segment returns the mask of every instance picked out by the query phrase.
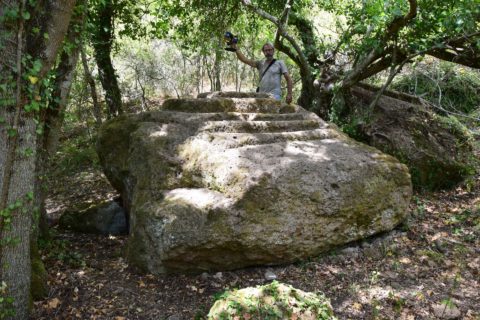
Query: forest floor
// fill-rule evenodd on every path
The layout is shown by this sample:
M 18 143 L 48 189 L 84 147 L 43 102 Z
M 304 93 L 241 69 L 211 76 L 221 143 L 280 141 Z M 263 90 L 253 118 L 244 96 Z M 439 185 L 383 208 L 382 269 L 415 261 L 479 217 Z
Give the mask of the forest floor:
M 157 276 L 140 273 L 128 266 L 122 254 L 127 237 L 77 234 L 53 228 L 54 239 L 43 249 L 42 254 L 48 273 L 49 295 L 43 300 L 34 302 L 32 319 L 170 319 L 204 319 L 218 294 L 230 289 L 267 284 L 265 272 L 273 272 L 279 281 L 305 291 L 322 291 L 329 297 L 338 319 L 480 319 L 480 175 L 475 178 L 453 190 L 433 193 L 416 193 L 410 206 L 408 219 L 394 231 L 343 247 L 321 256 L 293 264 L 271 267 L 257 267 L 233 271 L 193 275 L 169 275 Z M 80 204 L 96 203 L 117 196 L 97 166 L 70 169 L 52 178 L 47 206 L 50 217 L 54 223 L 61 213 Z

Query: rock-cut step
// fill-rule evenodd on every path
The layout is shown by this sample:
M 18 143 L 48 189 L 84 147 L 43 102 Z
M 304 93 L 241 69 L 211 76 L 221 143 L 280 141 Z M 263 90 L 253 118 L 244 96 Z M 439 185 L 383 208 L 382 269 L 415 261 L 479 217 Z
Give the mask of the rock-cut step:
M 197 135 L 196 139 L 207 141 L 209 144 L 214 145 L 221 146 L 227 149 L 238 148 L 250 145 L 258 145 L 276 143 L 281 143 L 291 141 L 301 141 L 320 140 L 337 138 L 342 135 L 337 131 L 326 128 L 320 129 L 301 131 L 266 133 L 240 133 L 222 132 L 204 133 Z
M 311 113 L 301 112 L 297 113 L 285 113 L 281 114 L 277 113 L 227 113 L 228 115 L 235 116 L 238 120 L 251 121 L 282 121 L 305 120 L 317 120 L 318 122 L 318 118 Z M 232 120 L 230 119 L 221 119 L 224 120 Z
M 200 131 L 207 132 L 222 132 L 233 133 L 237 132 L 242 133 L 258 133 L 281 132 L 288 132 L 312 130 L 327 127 L 326 123 L 315 120 L 294 120 L 292 121 L 207 121 Z
M 230 98 L 218 98 L 206 99 L 170 99 L 165 101 L 162 106 L 162 110 L 171 111 L 194 113 L 230 112 L 251 113 L 274 113 L 278 114 L 289 113 L 294 113 L 299 111 L 301 107 L 294 105 L 289 105 L 276 100 L 264 98 L 250 98 L 246 99 Z

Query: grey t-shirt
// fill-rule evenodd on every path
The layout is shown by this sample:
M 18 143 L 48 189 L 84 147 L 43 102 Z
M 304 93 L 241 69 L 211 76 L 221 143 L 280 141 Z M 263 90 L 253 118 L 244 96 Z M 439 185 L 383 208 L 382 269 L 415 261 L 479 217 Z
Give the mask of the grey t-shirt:
M 263 92 L 270 93 L 277 97 L 281 97 L 281 77 L 283 74 L 289 72 L 285 64 L 282 60 L 276 60 L 263 76 L 259 84 L 259 92 Z M 265 69 L 268 67 L 269 63 L 265 60 L 256 61 L 256 67 L 259 72 L 259 76 L 261 76 Z

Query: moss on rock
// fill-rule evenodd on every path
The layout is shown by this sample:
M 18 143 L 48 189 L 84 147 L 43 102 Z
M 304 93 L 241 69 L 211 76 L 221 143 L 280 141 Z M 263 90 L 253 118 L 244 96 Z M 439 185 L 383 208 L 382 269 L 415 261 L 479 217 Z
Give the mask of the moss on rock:
M 39 300 L 45 298 L 48 294 L 48 287 L 47 283 L 48 275 L 43 262 L 40 258 L 39 253 L 33 250 L 31 261 L 31 296 L 34 301 Z
M 311 293 L 302 291 L 276 281 L 263 286 L 259 286 L 230 291 L 223 293 L 211 308 L 207 317 L 209 320 L 232 319 L 269 319 L 273 320 L 290 319 L 305 319 L 332 320 L 336 319 L 332 308 L 328 299 L 321 293 Z
M 351 103 L 356 105 L 356 114 L 351 116 L 347 128 L 355 128 L 354 136 L 361 137 L 363 141 L 395 157 L 410 168 L 413 184 L 416 189 L 423 189 L 434 190 L 452 187 L 475 173 L 476 159 L 472 156 L 473 140 L 467 129 L 454 117 L 443 117 L 435 114 L 421 105 L 414 104 L 388 96 L 382 96 L 378 102 L 377 106 L 371 110 L 367 107 L 373 97 L 373 93 L 363 88 L 356 88 L 351 91 L 355 98 Z M 362 125 L 354 125 L 361 118 Z
M 219 99 L 183 99 L 166 103 L 162 110 L 106 123 L 99 140 L 101 158 L 110 161 L 103 164 L 110 180 L 119 185 L 122 197 L 128 204 L 131 221 L 127 256 L 130 263 L 150 273 L 189 272 L 202 272 L 206 270 L 225 270 L 257 265 L 287 263 L 314 256 L 331 248 L 362 237 L 390 229 L 404 218 L 411 194 L 410 178 L 406 169 L 395 158 L 381 154 L 377 149 L 355 142 L 301 107 L 284 105 L 271 99 Z M 231 102 L 236 116 L 231 119 L 227 112 Z M 302 117 L 286 117 L 280 112 L 294 112 Z M 252 120 L 261 114 L 268 116 L 260 122 Z M 107 133 L 120 139 L 104 137 Z M 221 112 L 211 113 L 217 107 Z

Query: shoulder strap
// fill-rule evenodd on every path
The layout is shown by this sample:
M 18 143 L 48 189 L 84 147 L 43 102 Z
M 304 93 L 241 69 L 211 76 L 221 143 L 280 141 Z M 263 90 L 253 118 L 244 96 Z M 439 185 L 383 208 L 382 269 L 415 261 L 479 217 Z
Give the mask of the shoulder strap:
M 271 62 L 264 71 L 261 75 L 259 81 L 260 82 L 265 74 L 268 70 L 276 61 L 276 59 L 273 59 Z

